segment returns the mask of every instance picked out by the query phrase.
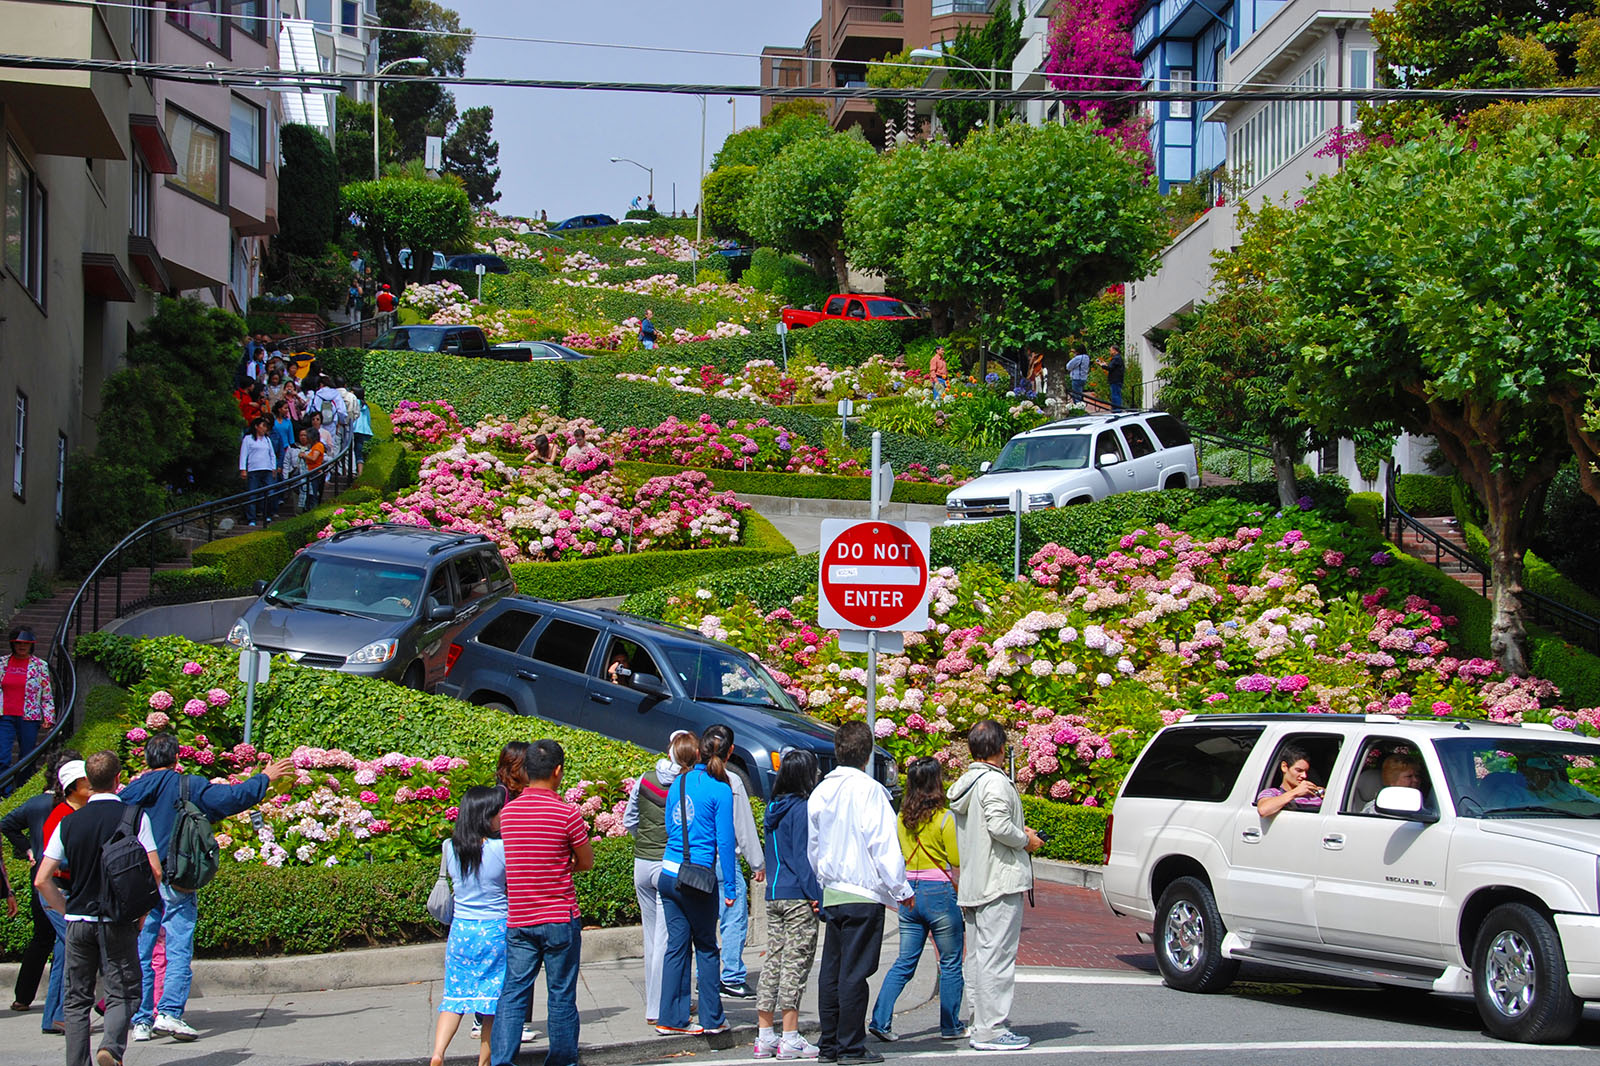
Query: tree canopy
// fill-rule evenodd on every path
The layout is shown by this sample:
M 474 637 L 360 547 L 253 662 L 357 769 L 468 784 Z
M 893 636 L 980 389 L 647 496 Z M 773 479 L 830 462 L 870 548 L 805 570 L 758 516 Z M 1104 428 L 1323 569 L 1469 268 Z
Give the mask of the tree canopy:
M 1011 3 L 994 5 L 990 20 L 978 29 L 964 23 L 959 29 L 955 41 L 943 45 L 946 53 L 983 70 L 1008 71 L 1024 43 L 1021 33 L 1021 20 Z M 958 145 L 975 129 L 987 122 L 990 106 L 986 101 L 942 101 L 935 105 L 935 116 L 950 142 Z M 952 62 L 945 83 L 948 88 L 989 88 L 989 75 L 976 72 L 957 62 Z M 1004 104 L 996 108 L 998 122 L 1005 122 L 1006 112 Z M 996 84 L 1003 86 L 1004 82 L 998 75 Z
M 703 180 L 702 191 L 705 223 L 716 237 L 744 242 L 749 240 L 749 236 L 739 221 L 739 209 L 758 172 L 755 166 L 729 165 L 713 171 Z
M 350 100 L 342 97 L 338 99 L 335 123 L 335 151 L 339 183 L 343 184 L 371 179 L 373 172 L 372 107 L 370 102 Z M 387 96 L 380 97 L 379 133 L 380 165 L 387 165 L 400 159 L 400 141 L 387 106 Z
M 833 137 L 834 132 L 822 114 L 812 110 L 789 111 L 779 118 L 773 119 L 778 113 L 776 107 L 770 122 L 760 126 L 748 127 L 730 135 L 712 159 L 710 169 L 715 170 L 728 166 L 749 166 L 760 167 L 772 161 L 788 145 L 798 140 Z
M 469 235 L 473 216 L 466 193 L 457 183 L 397 177 L 349 184 L 341 192 L 341 211 L 356 218 L 363 245 L 372 250 L 383 280 L 398 288 L 410 279 L 429 276 L 432 250 L 456 244 Z M 400 251 L 406 248 L 412 249 L 412 266 L 409 270 L 400 264 Z
M 465 73 L 465 62 L 474 42 L 470 30 L 462 27 L 458 13 L 431 0 L 376 0 L 380 23 L 379 64 L 410 57 L 426 58 L 427 66 L 399 67 L 392 73 L 414 75 L 426 73 L 441 76 L 459 76 Z M 433 80 L 386 85 L 380 96 L 382 112 L 393 120 L 399 141 L 399 154 L 405 158 L 422 158 L 425 151 L 425 139 L 428 135 L 443 136 L 457 119 L 454 95 Z M 370 132 L 367 139 L 369 158 L 371 145 Z
M 443 169 L 462 178 L 469 201 L 474 208 L 486 206 L 501 199 L 496 187 L 502 172 L 498 166 L 499 146 L 492 138 L 493 108 L 484 106 L 467 109 L 443 144 Z
M 789 144 L 767 165 L 759 169 L 738 209 L 738 222 L 759 244 L 807 256 L 820 268 L 831 264 L 838 286 L 847 285 L 848 267 L 843 248 L 845 210 L 857 186 L 877 155 L 856 130 L 846 135 L 802 138 Z
M 339 179 L 338 168 L 331 146 L 323 135 L 310 126 L 287 124 L 280 131 L 283 164 L 279 173 L 279 233 L 273 245 L 296 255 L 315 255 L 323 252 L 328 242 L 337 238 L 342 221 L 339 205 Z

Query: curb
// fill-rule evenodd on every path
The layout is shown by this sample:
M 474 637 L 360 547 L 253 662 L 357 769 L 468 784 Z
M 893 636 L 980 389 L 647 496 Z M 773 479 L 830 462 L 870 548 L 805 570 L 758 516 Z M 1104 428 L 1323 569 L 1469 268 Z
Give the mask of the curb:
M 688 1036 L 616 1043 L 607 1045 L 587 1045 L 580 1043 L 580 1059 L 584 1066 L 624 1066 L 710 1052 L 726 1051 L 755 1041 L 756 1027 L 744 1025 L 713 1037 Z M 343 1060 L 323 1064 L 323 1066 L 416 1066 L 416 1058 L 401 1059 Z M 445 1061 L 462 1066 L 478 1062 L 475 1056 L 451 1056 Z
M 1097 891 L 1101 889 L 1103 876 L 1101 867 L 1040 858 L 1034 858 L 1033 863 L 1033 873 L 1036 880 Z

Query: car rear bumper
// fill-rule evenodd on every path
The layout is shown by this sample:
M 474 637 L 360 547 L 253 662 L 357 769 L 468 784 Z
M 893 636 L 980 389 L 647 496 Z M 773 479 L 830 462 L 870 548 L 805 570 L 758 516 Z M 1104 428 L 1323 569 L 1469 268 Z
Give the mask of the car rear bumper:
M 1569 972 L 1568 982 L 1573 994 L 1583 999 L 1600 999 L 1600 915 L 1587 915 L 1558 913 L 1553 916 L 1561 941 Z

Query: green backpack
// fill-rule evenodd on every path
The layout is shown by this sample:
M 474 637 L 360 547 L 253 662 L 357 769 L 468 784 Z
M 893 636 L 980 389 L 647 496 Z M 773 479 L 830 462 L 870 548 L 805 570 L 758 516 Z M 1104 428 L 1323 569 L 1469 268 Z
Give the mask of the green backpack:
M 176 889 L 193 892 L 207 884 L 218 872 L 220 851 L 210 822 L 199 808 L 189 800 L 191 777 L 184 773 L 181 780 L 179 797 L 174 803 L 177 815 L 168 853 L 168 867 L 164 872 L 164 883 Z

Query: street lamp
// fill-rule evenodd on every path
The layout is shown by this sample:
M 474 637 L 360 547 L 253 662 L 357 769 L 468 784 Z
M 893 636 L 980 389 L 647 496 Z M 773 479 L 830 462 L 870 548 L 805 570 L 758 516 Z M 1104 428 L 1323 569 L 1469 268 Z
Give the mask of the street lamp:
M 646 171 L 649 176 L 649 207 L 654 208 L 653 191 L 653 168 L 646 166 L 631 159 L 623 157 L 611 157 L 610 162 L 614 164 L 621 162 L 629 163 Z
M 373 150 L 374 182 L 380 179 L 379 142 L 379 94 L 381 87 L 381 81 L 373 81 Z M 428 60 L 423 57 L 410 57 L 392 61 L 377 69 L 376 73 L 379 77 L 394 67 L 408 64 L 421 63 L 427 64 Z
M 994 91 L 996 87 L 996 71 L 986 70 L 958 56 L 929 48 L 919 47 L 911 50 L 908 57 L 913 60 L 932 61 L 953 61 L 969 68 L 980 74 L 987 75 L 990 91 Z M 994 99 L 989 99 L 988 126 L 993 129 L 996 119 L 996 103 Z

